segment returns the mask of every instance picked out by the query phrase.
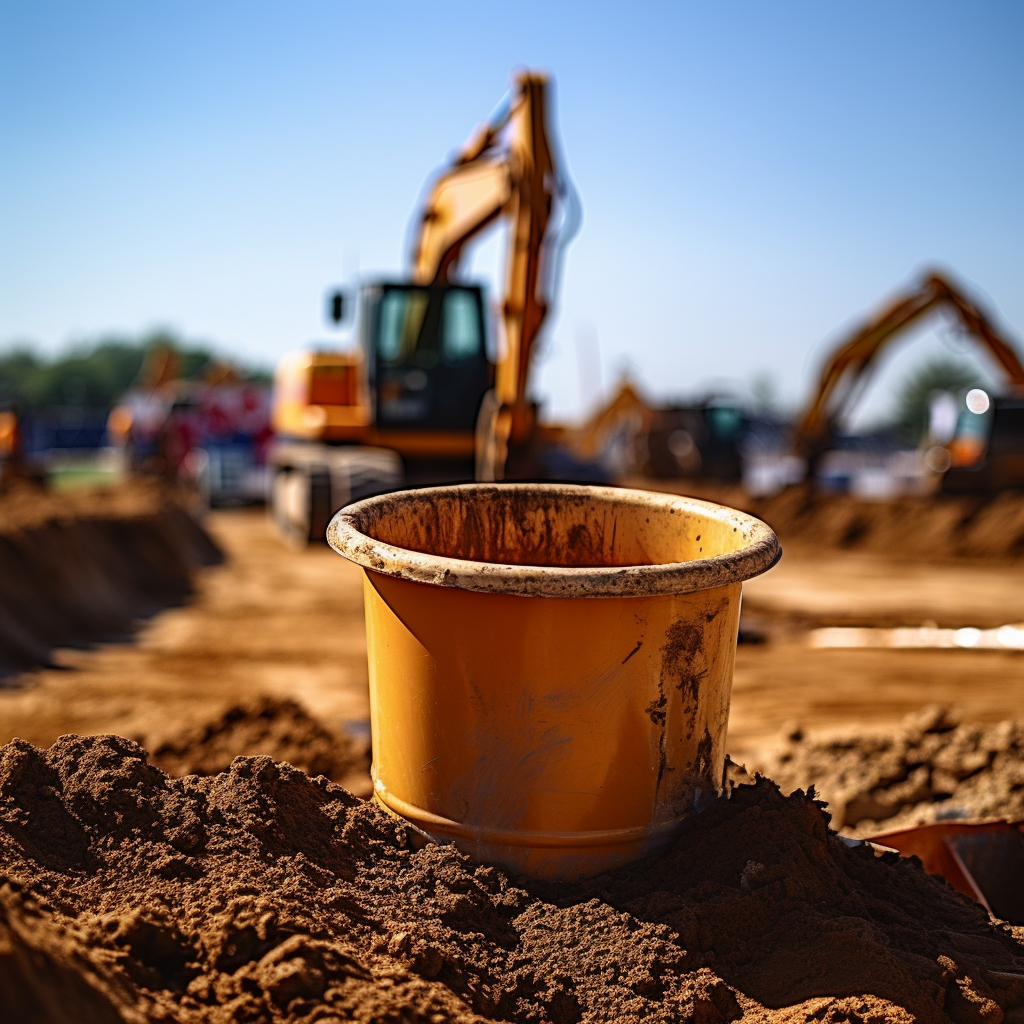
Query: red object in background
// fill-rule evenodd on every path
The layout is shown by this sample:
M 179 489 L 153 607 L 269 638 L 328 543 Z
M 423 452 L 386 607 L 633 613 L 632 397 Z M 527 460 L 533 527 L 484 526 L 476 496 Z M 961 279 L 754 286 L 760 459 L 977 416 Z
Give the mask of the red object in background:
M 928 873 L 938 875 L 959 891 L 984 906 L 993 916 L 1014 924 L 1024 924 L 1024 822 L 988 821 L 958 821 L 940 822 L 872 836 L 870 842 L 896 850 L 902 856 L 917 856 Z

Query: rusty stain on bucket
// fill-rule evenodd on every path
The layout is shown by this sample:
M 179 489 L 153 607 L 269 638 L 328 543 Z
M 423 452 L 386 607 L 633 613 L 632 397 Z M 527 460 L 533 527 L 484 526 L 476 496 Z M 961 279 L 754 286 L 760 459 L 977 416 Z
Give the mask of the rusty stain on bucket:
M 339 511 L 327 533 L 333 548 L 364 567 L 375 794 L 380 803 L 440 840 L 452 841 L 475 857 L 536 877 L 578 879 L 647 853 L 670 836 L 682 818 L 715 797 L 720 789 L 742 581 L 771 567 L 781 552 L 771 529 L 744 513 L 694 499 L 618 488 L 531 484 L 478 484 L 400 492 L 368 499 Z

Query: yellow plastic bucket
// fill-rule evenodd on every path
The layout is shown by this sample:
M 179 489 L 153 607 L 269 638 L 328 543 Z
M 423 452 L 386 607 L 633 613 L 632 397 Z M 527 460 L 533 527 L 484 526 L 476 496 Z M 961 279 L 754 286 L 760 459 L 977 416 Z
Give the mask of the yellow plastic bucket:
M 472 484 L 390 493 L 350 505 L 334 516 L 327 534 L 332 548 L 364 568 L 375 798 L 387 809 L 478 859 L 535 877 L 576 880 L 644 855 L 667 839 L 685 816 L 699 810 L 720 792 L 742 581 L 771 568 L 781 554 L 776 536 L 764 523 L 737 511 L 695 499 L 628 489 L 536 484 Z

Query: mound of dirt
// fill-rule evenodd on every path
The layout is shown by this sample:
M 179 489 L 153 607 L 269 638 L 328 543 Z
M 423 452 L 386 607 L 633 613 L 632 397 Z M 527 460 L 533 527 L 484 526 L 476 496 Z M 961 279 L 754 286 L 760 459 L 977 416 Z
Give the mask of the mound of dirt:
M 196 568 L 221 561 L 222 554 L 175 493 L 155 485 L 136 483 L 108 490 L 54 493 L 26 487 L 5 493 L 0 502 L 0 676 L 51 663 L 53 649 L 129 637 L 140 619 L 185 599 L 192 591 L 192 574 Z
M 157 767 L 175 777 L 191 774 L 208 776 L 227 770 L 235 757 L 264 755 L 285 762 L 313 776 L 323 775 L 361 796 L 369 796 L 372 790 L 369 784 L 369 748 L 367 742 L 358 743 L 351 737 L 334 733 L 293 700 L 262 696 L 249 702 L 237 704 L 209 722 L 187 728 L 155 749 L 149 758 Z
M 1024 722 L 1006 721 L 993 725 L 957 724 L 947 708 L 931 706 L 907 717 L 897 730 L 884 735 L 853 733 L 818 738 L 805 736 L 799 729 L 788 730 L 777 750 L 768 752 L 758 767 L 776 780 L 785 791 L 813 785 L 828 804 L 835 825 L 851 835 L 864 836 L 944 819 L 991 817 L 1024 820 Z
M 915 863 L 845 844 L 831 833 L 820 805 L 802 793 L 786 798 L 767 780 L 735 790 L 693 820 L 666 853 L 579 885 L 530 884 L 469 861 L 451 847 L 423 843 L 407 826 L 321 777 L 315 779 L 269 758 L 238 758 L 224 774 L 173 779 L 148 763 L 143 749 L 121 737 L 66 737 L 44 751 L 17 740 L 0 749 L 0 999 L 9 1022 L 228 1022 L 541 1021 L 845 1022 L 1001 1022 L 1005 1011 L 1024 1010 L 1024 934 L 990 921 L 981 908 L 921 871 Z
M 816 549 L 864 550 L 902 560 L 1024 559 L 1024 492 L 1005 492 L 998 495 L 907 497 L 891 501 L 866 501 L 851 496 L 823 493 L 808 485 L 793 486 L 771 497 L 752 497 L 737 486 L 717 485 L 705 482 L 633 480 L 628 485 L 676 491 L 726 504 L 756 516 L 772 526 L 783 544 Z
M 825 495 L 808 487 L 790 488 L 773 497 L 749 502 L 754 514 L 767 521 L 785 542 L 788 537 L 797 543 L 820 548 L 860 549 L 900 559 L 948 560 L 957 559 L 1024 559 L 1024 494 L 1012 491 L 992 496 L 938 496 L 902 499 L 889 502 L 869 502 L 846 495 Z

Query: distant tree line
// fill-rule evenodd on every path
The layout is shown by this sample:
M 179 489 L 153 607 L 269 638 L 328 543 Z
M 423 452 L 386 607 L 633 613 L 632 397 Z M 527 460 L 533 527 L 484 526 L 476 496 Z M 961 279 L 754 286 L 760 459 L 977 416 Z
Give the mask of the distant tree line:
M 887 426 L 892 432 L 903 440 L 916 444 L 920 442 L 928 432 L 930 403 L 936 392 L 948 391 L 956 393 L 983 386 L 984 379 L 977 369 L 964 361 L 946 358 L 938 358 L 922 365 L 906 380 L 896 397 L 894 411 Z
M 209 347 L 187 342 L 168 332 L 153 332 L 140 339 L 108 338 L 73 346 L 62 354 L 51 357 L 41 354 L 28 344 L 16 344 L 0 352 L 0 409 L 11 408 L 32 412 L 71 408 L 86 411 L 109 411 L 138 380 L 148 353 L 158 347 L 170 347 L 177 354 L 183 379 L 201 377 L 205 369 L 219 360 L 217 354 Z M 240 370 L 248 379 L 269 381 L 269 374 L 240 366 Z

